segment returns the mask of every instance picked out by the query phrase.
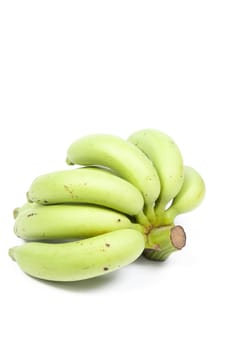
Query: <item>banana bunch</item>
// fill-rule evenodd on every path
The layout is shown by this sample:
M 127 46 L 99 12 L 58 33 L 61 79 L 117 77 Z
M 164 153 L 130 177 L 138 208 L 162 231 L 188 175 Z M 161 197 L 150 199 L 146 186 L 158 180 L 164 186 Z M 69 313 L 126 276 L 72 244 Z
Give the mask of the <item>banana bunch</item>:
M 180 150 L 173 140 L 167 135 L 157 130 L 147 129 L 133 133 L 126 141 L 116 136 L 105 134 L 88 135 L 75 141 L 68 149 L 66 161 L 68 165 L 76 165 L 76 168 L 58 171 L 39 176 L 32 183 L 27 193 L 27 203 L 14 210 L 14 233 L 27 243 L 9 249 L 9 254 L 19 265 L 24 272 L 37 278 L 55 281 L 74 281 L 86 279 L 106 274 L 129 264 L 143 254 L 147 259 L 162 261 L 168 258 L 170 254 L 183 248 L 186 242 L 186 236 L 182 227 L 174 223 L 176 216 L 194 209 L 202 202 L 205 192 L 205 184 L 199 173 L 191 167 L 184 165 Z

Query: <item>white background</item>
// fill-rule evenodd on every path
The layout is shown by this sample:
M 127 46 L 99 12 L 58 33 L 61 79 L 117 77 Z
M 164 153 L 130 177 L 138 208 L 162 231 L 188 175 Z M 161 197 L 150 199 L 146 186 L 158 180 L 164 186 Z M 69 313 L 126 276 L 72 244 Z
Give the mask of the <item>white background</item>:
M 233 311 L 232 292 L 232 251 L 233 247 L 232 216 L 232 151 L 233 147 L 231 122 L 233 109 L 233 16 L 232 1 L 199 0 L 191 1 L 136 1 L 123 0 L 67 1 L 22 1 L 1 0 L 0 7 L 0 148 L 1 155 L 0 282 L 1 348 L 34 349 L 180 349 L 232 349 L 232 317 Z M 40 174 L 65 168 L 66 149 L 76 138 L 92 132 L 108 132 L 124 137 L 139 129 L 149 127 L 159 129 L 169 134 L 180 146 L 185 162 L 199 170 L 206 182 L 207 192 L 205 200 L 200 208 L 177 219 L 185 228 L 188 237 L 187 247 L 161 265 L 142 259 L 117 272 L 89 281 L 59 284 L 39 281 L 25 275 L 7 255 L 8 247 L 20 243 L 13 233 L 12 209 L 25 202 L 25 194 L 33 179 Z

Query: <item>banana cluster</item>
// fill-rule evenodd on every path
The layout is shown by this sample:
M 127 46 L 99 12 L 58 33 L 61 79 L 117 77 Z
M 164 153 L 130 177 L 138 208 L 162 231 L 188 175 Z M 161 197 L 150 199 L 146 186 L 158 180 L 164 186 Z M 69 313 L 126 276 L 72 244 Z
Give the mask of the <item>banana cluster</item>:
M 14 233 L 27 243 L 9 249 L 9 254 L 19 265 L 25 273 L 38 278 L 56 281 L 77 281 L 103 275 L 131 263 L 143 254 L 147 259 L 163 261 L 172 253 L 184 247 L 186 239 L 185 233 L 182 227 L 174 223 L 176 216 L 194 209 L 202 202 L 205 192 L 205 184 L 199 173 L 191 167 L 184 165 L 181 153 L 176 143 L 167 135 L 157 130 L 147 129 L 133 133 L 126 141 L 116 136 L 105 134 L 88 135 L 75 141 L 68 149 L 66 161 L 68 165 L 76 165 L 76 167 L 39 176 L 32 183 L 27 193 L 28 202 L 21 207 L 14 210 Z

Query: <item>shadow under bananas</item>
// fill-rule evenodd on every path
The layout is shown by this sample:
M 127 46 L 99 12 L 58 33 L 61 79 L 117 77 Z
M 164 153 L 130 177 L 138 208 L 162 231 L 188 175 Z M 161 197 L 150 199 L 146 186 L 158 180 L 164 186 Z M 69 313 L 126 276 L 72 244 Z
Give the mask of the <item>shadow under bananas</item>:
M 90 293 L 98 291 L 103 291 L 104 289 L 111 288 L 114 284 L 119 282 L 122 278 L 123 283 L 125 277 L 122 273 L 122 269 L 100 276 L 84 280 L 69 282 L 64 282 L 50 281 L 37 278 L 29 276 L 38 283 L 41 283 L 50 287 L 70 292 L 75 293 L 81 292 Z M 123 270 L 130 269 L 134 269 L 131 272 L 135 273 L 134 267 L 140 270 L 140 269 L 144 270 L 146 267 L 146 270 L 150 269 L 154 273 L 155 271 L 159 274 L 165 269 L 169 267 L 172 257 L 164 261 L 157 261 L 149 260 L 142 255 L 128 266 L 124 267 Z
M 114 284 L 119 282 L 122 277 L 122 282 L 124 281 L 124 277 L 122 273 L 122 269 L 112 272 L 111 273 L 84 280 L 69 282 L 63 282 L 49 281 L 32 277 L 35 281 L 49 286 L 50 287 L 70 292 L 76 293 L 80 292 L 91 293 L 98 290 L 101 291 L 108 288 L 111 288 Z M 170 263 L 171 263 L 172 257 L 164 261 L 155 261 L 147 259 L 142 255 L 132 263 L 136 268 L 141 269 L 147 269 L 145 270 L 151 269 L 152 272 L 160 273 L 163 270 L 169 267 Z M 123 270 L 128 268 L 130 270 L 131 268 L 134 269 L 134 267 L 130 265 L 123 268 Z M 133 274 L 136 271 L 131 271 Z
M 109 285 L 113 284 L 118 278 L 119 277 L 120 279 L 120 271 L 114 271 L 108 274 L 84 280 L 68 282 L 62 282 L 50 281 L 39 279 L 32 277 L 30 277 L 34 279 L 38 282 L 49 286 L 54 288 L 76 293 L 79 292 L 86 292 L 84 293 L 95 291 L 99 289 L 102 290 L 109 287 Z
M 138 259 L 133 262 L 134 265 L 146 267 L 146 269 L 150 268 L 154 270 L 159 270 L 164 268 L 170 264 L 170 259 L 173 257 L 170 257 L 164 261 L 157 261 L 148 259 L 142 255 L 138 258 Z

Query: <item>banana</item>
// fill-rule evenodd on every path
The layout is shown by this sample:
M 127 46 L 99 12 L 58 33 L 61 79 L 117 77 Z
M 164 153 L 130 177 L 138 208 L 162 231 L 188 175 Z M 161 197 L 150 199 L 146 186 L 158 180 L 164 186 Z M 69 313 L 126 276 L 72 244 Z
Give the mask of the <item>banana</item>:
M 106 170 L 92 167 L 88 168 L 80 168 L 72 170 L 59 171 L 43 175 L 35 179 L 30 188 L 28 194 L 30 200 L 42 204 L 78 203 L 84 203 L 100 205 L 111 208 L 126 214 L 134 216 L 142 212 L 144 204 L 143 198 L 140 192 L 131 184 Z
M 159 197 L 155 205 L 155 210 L 156 216 L 159 216 L 164 210 L 166 206 L 177 194 L 181 188 L 184 178 L 183 161 L 181 153 L 178 147 L 172 139 L 166 134 L 160 131 L 152 129 L 145 129 L 134 133 L 127 139 L 140 149 L 152 162 L 160 178 L 161 190 Z
M 40 205 L 36 203 L 27 202 L 27 203 L 24 204 L 24 205 L 20 207 L 16 207 L 13 211 L 13 215 L 14 219 L 16 219 L 20 213 L 29 209 L 33 209 L 39 207 L 40 207 Z
M 205 195 L 205 185 L 204 181 L 201 176 L 196 170 L 189 166 L 184 166 L 184 181 L 180 191 L 174 199 L 171 205 L 165 212 L 163 220 L 163 223 L 172 223 L 177 215 L 188 212 L 193 210 L 200 205 Z
M 64 243 L 51 243 L 31 242 L 18 246 L 14 247 L 9 250 L 9 254 L 18 264 L 24 272 L 36 278 L 55 281 L 75 281 L 87 279 L 105 274 L 113 271 L 131 263 L 140 256 L 144 248 L 144 239 L 142 234 L 136 230 L 128 229 L 124 229 L 108 233 L 98 236 L 79 241 Z
M 21 211 L 15 221 L 14 230 L 17 236 L 27 240 L 41 240 L 45 241 L 52 240 L 68 240 L 72 239 L 93 237 L 101 234 L 116 230 L 129 228 L 136 229 L 143 232 L 143 228 L 138 224 L 132 223 L 125 215 L 106 208 L 88 205 L 61 205 L 49 205 L 45 206 L 39 205 Z
M 158 175 L 151 161 L 134 145 L 116 136 L 105 134 L 94 134 L 79 139 L 70 145 L 67 152 L 67 164 L 94 165 L 104 166 L 113 170 L 118 175 L 131 183 L 140 190 L 144 198 L 145 204 L 145 213 L 152 222 L 154 219 L 154 211 L 153 209 L 155 200 L 158 198 L 160 191 L 160 183 Z

